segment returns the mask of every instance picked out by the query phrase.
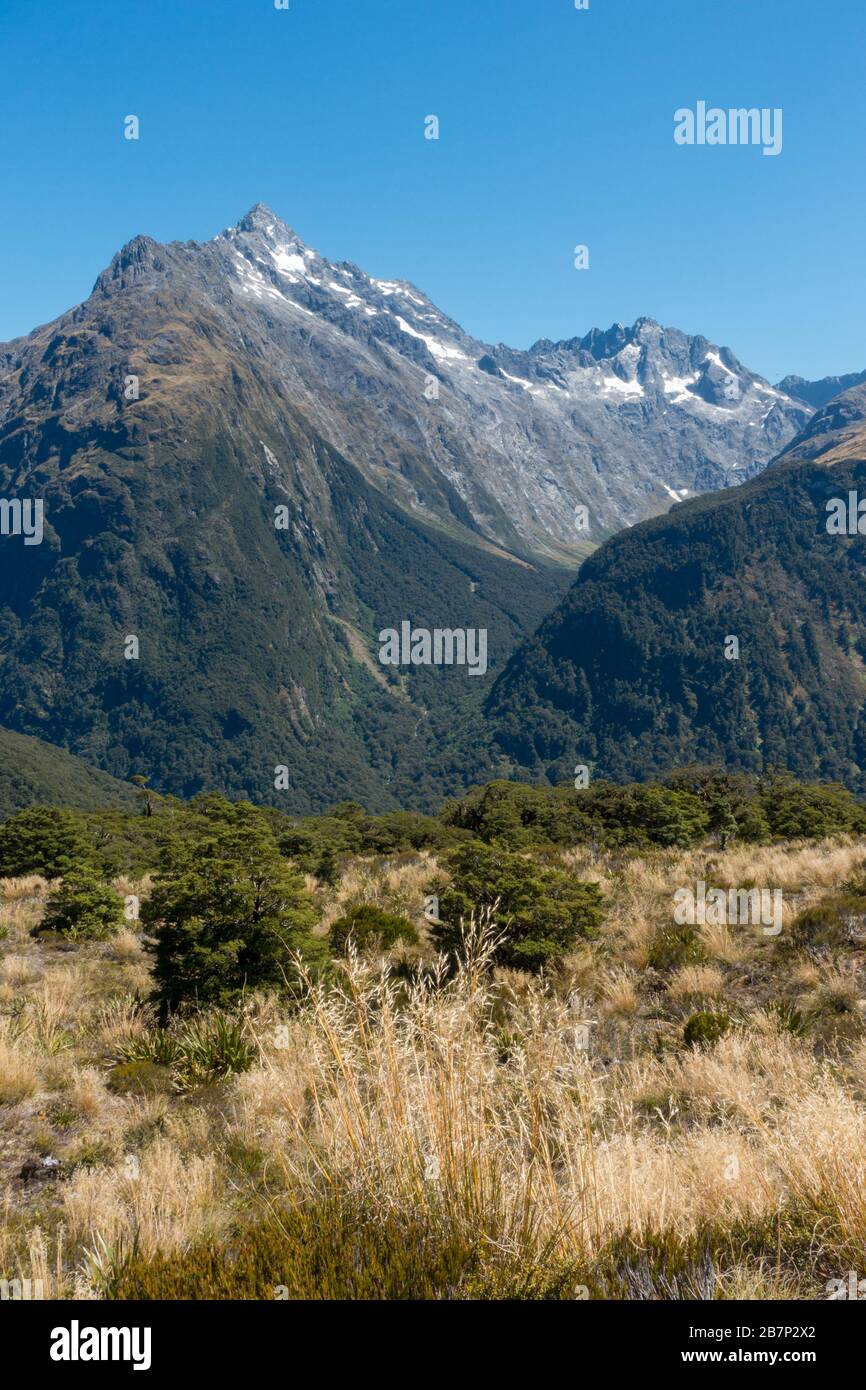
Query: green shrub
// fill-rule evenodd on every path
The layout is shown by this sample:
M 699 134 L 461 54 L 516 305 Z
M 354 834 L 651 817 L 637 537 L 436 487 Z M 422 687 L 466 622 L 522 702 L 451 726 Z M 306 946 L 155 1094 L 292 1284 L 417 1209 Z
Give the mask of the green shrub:
M 803 910 L 795 919 L 791 928 L 791 939 L 796 946 L 830 950 L 852 945 L 863 940 L 866 933 L 866 899 L 852 893 L 847 893 L 829 897 Z
M 802 783 L 787 775 L 782 775 L 769 782 L 762 798 L 764 809 L 772 834 L 779 839 L 818 838 L 835 835 L 841 832 L 862 833 L 866 828 L 866 809 L 856 801 L 850 792 L 838 784 Z
M 367 904 L 350 906 L 344 915 L 332 924 L 330 933 L 331 949 L 337 954 L 346 954 L 350 938 L 359 952 L 375 945 L 387 950 L 399 941 L 417 945 L 419 938 L 417 930 L 407 918 L 386 912 L 378 907 Z
M 676 970 L 684 965 L 703 963 L 706 959 L 706 952 L 694 927 L 687 925 L 670 925 L 658 931 L 653 940 L 648 955 L 648 964 L 657 971 L 666 972 Z
M 93 861 L 93 846 L 85 831 L 83 819 L 73 812 L 52 807 L 33 806 L 19 812 L 0 825 L 0 878 L 40 874 L 47 878 L 56 878 Z
M 453 880 L 438 891 L 440 919 L 431 932 L 438 946 L 454 958 L 459 954 L 462 939 L 460 922 L 468 923 L 471 916 L 495 910 L 495 922 L 505 937 L 496 953 L 496 962 L 533 971 L 559 960 L 579 938 L 594 939 L 602 918 L 602 899 L 598 884 L 581 882 L 561 870 L 541 867 L 532 858 L 501 846 L 470 842 L 454 852 L 447 860 Z
M 780 1031 L 789 1033 L 795 1036 L 801 1036 L 806 1032 L 807 1023 L 802 1011 L 795 1006 L 783 1000 L 771 1000 L 766 1007 L 767 1014 L 773 1020 Z
M 117 1052 L 119 1064 L 112 1073 L 114 1090 L 128 1084 L 133 1088 L 143 1082 L 142 1089 L 164 1089 L 159 1076 L 168 1077 L 174 1090 L 182 1091 L 208 1085 L 249 1069 L 258 1058 L 258 1049 L 250 1039 L 243 1019 L 220 1013 L 209 1013 L 188 1018 L 167 1028 L 157 1028 L 122 1045 Z
M 134 1253 L 119 1259 L 104 1280 L 103 1296 L 119 1300 L 224 1300 L 405 1301 L 455 1299 L 556 1299 L 573 1297 L 577 1271 L 562 1263 L 548 1266 L 496 1254 L 488 1241 L 450 1230 L 420 1214 L 383 1213 L 371 1220 L 354 1204 L 330 1196 L 310 1206 L 285 1211 L 241 1231 L 226 1246 L 209 1239 L 195 1243 L 189 1250 L 146 1259 Z
M 187 839 L 171 838 L 166 845 L 152 895 L 142 910 L 141 921 L 155 931 L 156 942 L 148 948 L 154 955 L 155 994 L 162 1023 L 181 1007 L 226 1006 L 249 990 L 286 988 L 296 981 L 295 953 L 300 952 L 311 967 L 327 956 L 327 945 L 311 934 L 316 919 L 312 902 L 297 871 L 283 858 L 267 821 L 252 806 L 224 804 L 199 836 Z
M 683 1030 L 684 1041 L 689 1047 L 702 1046 L 711 1046 L 721 1038 L 730 1026 L 730 1020 L 728 1016 L 722 1013 L 706 1011 L 699 1011 L 691 1016 L 686 1023 Z
M 103 940 L 116 932 L 124 923 L 124 899 L 92 869 L 84 867 L 73 870 L 66 874 L 58 890 L 49 898 L 43 920 L 34 930 L 34 935 L 43 932 L 55 932 L 75 940 Z
M 165 1066 L 156 1064 L 148 1059 L 119 1061 L 109 1073 L 107 1081 L 108 1089 L 118 1094 L 157 1094 L 170 1092 L 175 1089 L 173 1073 Z

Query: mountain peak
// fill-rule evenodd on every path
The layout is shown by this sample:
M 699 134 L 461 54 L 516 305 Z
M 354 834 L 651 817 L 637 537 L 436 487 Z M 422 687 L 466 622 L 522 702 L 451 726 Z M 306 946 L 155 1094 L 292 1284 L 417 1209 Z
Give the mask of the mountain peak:
M 94 285 L 94 292 L 99 290 L 106 291 L 118 282 L 125 286 L 142 275 L 154 270 L 158 271 L 164 268 L 165 247 L 147 235 L 139 234 L 126 243 L 114 256 L 108 267 L 101 272 Z
M 262 202 L 256 202 L 238 222 L 232 230 L 236 232 L 257 232 L 269 238 L 273 238 L 278 231 L 282 240 L 288 238 L 297 240 L 296 234 L 268 205 Z

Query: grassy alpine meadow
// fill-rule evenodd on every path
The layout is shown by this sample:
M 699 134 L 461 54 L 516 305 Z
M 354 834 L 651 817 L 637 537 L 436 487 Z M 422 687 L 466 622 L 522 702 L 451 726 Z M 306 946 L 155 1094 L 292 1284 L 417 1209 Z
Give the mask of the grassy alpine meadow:
M 143 791 L 138 815 L 22 811 L 0 829 L 0 893 L 0 1278 L 32 1281 L 47 1299 L 822 1299 L 863 1265 L 866 1242 L 866 840 L 857 803 L 837 791 L 802 790 L 825 833 L 780 836 L 760 822 L 774 795 L 753 790 L 728 803 L 670 788 L 647 789 L 666 843 L 655 843 L 635 789 L 597 791 L 589 830 L 573 818 L 582 793 L 571 793 L 569 834 L 551 836 L 550 793 L 499 783 L 427 820 L 371 817 L 348 802 L 328 817 L 298 821 L 207 797 L 184 807 Z

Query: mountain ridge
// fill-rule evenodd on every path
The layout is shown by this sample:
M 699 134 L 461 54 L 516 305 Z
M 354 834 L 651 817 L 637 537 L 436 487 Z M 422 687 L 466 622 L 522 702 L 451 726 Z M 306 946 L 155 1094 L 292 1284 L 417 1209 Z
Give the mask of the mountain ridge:
M 866 792 L 866 558 L 859 535 L 835 534 L 828 524 L 828 506 L 866 492 L 866 387 L 857 387 L 827 405 L 765 472 L 737 488 L 696 498 L 611 539 L 584 563 L 567 597 L 512 657 L 487 698 L 486 712 L 509 773 L 561 783 L 581 764 L 615 780 L 642 779 L 689 763 L 715 763 L 754 772 L 783 766 L 803 778 L 831 778 Z
M 264 204 L 257 204 L 238 222 L 207 242 L 157 242 L 143 233 L 130 240 L 95 279 L 92 301 L 136 290 L 158 297 L 161 278 L 207 299 L 210 312 L 225 319 L 241 351 L 270 356 L 299 407 L 308 412 L 325 438 L 402 506 L 450 529 L 465 529 L 513 552 L 574 565 L 606 534 L 666 508 L 670 500 L 735 482 L 757 471 L 800 430 L 810 411 L 744 367 L 730 350 L 645 319 L 558 342 L 541 339 L 527 351 L 475 340 L 408 281 L 375 279 L 349 262 L 329 262 L 309 247 Z M 7 373 L 30 339 L 0 346 Z M 587 507 L 587 528 L 575 527 L 575 508 Z M 86 316 L 86 303 L 71 311 L 73 323 Z M 264 323 L 245 312 L 263 310 Z

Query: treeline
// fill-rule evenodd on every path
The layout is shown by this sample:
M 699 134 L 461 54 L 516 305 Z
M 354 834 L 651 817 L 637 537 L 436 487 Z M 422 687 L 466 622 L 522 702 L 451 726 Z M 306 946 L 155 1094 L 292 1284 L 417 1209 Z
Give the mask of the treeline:
M 711 838 L 722 847 L 733 839 L 755 842 L 866 831 L 866 810 L 843 787 L 799 784 L 783 775 L 762 779 L 697 767 L 679 771 L 660 783 L 622 786 L 599 782 L 580 790 L 493 782 L 445 805 L 437 818 L 409 811 L 370 816 L 358 803 L 342 802 L 324 816 L 293 818 L 275 810 L 208 794 L 186 803 L 158 796 L 137 778 L 138 811 L 85 813 L 38 805 L 19 812 L 0 825 L 0 878 L 42 875 L 53 882 L 45 913 L 33 934 L 53 933 L 76 942 L 106 939 L 131 921 L 138 921 L 153 962 L 153 1000 L 162 1026 L 199 1010 L 227 1009 L 252 991 L 291 993 L 308 977 L 327 975 L 347 949 L 400 947 L 407 971 L 419 966 L 421 902 L 414 921 L 361 900 L 350 902 L 326 933 L 318 928 L 329 891 L 352 858 L 433 851 L 438 863 L 425 890 L 436 905 L 426 923 L 433 945 L 455 964 L 464 950 L 466 923 L 485 921 L 494 928 L 493 961 L 527 970 L 555 967 L 578 941 L 596 937 L 604 906 L 598 884 L 580 881 L 559 862 L 555 850 L 566 845 L 689 847 Z M 117 890 L 117 875 L 151 875 L 150 890 L 132 903 Z M 124 1058 L 129 1065 L 150 1064 L 165 1048 L 156 1036 L 146 1043 L 152 1055 Z M 234 1024 L 215 1021 L 220 1047 L 235 1047 Z
M 436 817 L 408 810 L 372 815 L 356 802 L 342 802 L 322 816 L 294 817 L 273 808 L 233 803 L 216 794 L 201 795 L 188 802 L 158 795 L 142 784 L 138 789 L 139 807 L 134 813 L 108 809 L 91 813 L 36 806 L 20 812 L 0 824 L 0 878 L 38 873 L 52 879 L 71 865 L 92 864 L 105 877 L 154 871 L 173 844 L 200 844 L 243 805 L 251 822 L 263 826 L 283 857 L 325 882 L 335 881 L 343 861 L 356 856 L 386 856 L 422 851 L 447 852 L 473 840 L 519 850 L 589 844 L 599 848 L 689 848 L 711 839 L 722 846 L 733 840 L 756 843 L 866 832 L 866 807 L 840 784 L 800 782 L 784 772 L 762 775 L 725 772 L 716 768 L 692 767 L 677 770 L 658 782 L 617 784 L 599 780 L 582 789 L 493 781 L 445 804 Z

